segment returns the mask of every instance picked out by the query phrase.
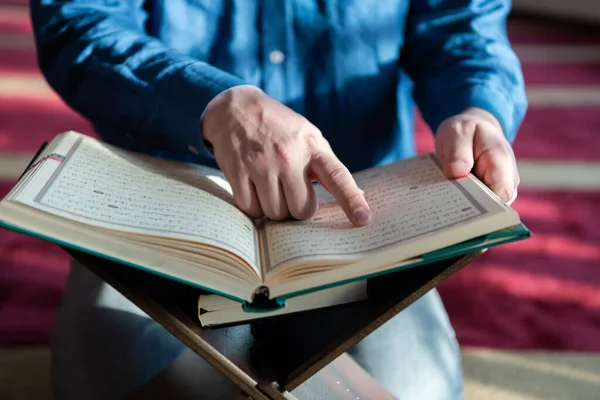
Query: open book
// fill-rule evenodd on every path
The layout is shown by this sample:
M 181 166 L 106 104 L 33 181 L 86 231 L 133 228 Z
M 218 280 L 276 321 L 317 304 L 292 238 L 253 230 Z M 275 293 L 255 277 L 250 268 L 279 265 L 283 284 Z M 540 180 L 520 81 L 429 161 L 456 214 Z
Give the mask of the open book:
M 10 193 L 0 203 L 0 224 L 8 228 L 196 286 L 242 303 L 250 309 L 283 306 L 288 298 L 394 271 L 467 253 L 528 237 L 530 233 L 522 223 L 516 211 L 507 206 L 473 175 L 453 181 L 446 179 L 435 156 L 430 154 L 359 172 L 354 175 L 358 185 L 364 192 L 373 212 L 373 223 L 363 227 L 354 227 L 331 195 L 318 185 L 319 209 L 312 219 L 304 221 L 253 221 L 235 206 L 230 187 L 220 171 L 203 166 L 174 162 L 122 150 L 81 134 L 71 131 L 56 136 L 39 154 Z

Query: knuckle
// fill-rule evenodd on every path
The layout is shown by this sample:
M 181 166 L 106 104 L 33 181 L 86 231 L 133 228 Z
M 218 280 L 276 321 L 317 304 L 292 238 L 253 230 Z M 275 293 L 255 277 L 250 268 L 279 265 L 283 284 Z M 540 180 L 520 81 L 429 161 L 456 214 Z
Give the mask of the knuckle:
M 459 120 L 456 119 L 449 122 L 449 127 L 454 133 L 459 134 L 462 130 L 463 122 Z
M 286 219 L 289 215 L 289 214 L 288 210 L 280 207 L 274 207 L 267 210 L 265 210 L 265 215 L 269 218 L 273 220 L 282 220 Z
M 349 205 L 353 208 L 354 208 L 364 202 L 364 195 L 359 191 L 353 191 L 351 192 L 346 194 L 346 200 Z
M 347 186 L 348 182 L 349 170 L 345 166 L 341 164 L 337 164 L 330 169 L 329 174 L 331 179 L 335 185 L 342 186 Z
M 239 209 L 246 213 L 250 212 L 251 210 L 251 205 L 249 199 L 248 199 L 244 196 L 239 195 L 235 195 L 234 198 L 235 202 Z
M 477 122 L 471 119 L 467 119 L 463 122 L 462 129 L 462 134 L 465 135 L 469 133 L 475 132 L 478 126 Z
M 252 200 L 252 199 L 242 195 L 234 196 L 234 200 L 238 208 L 247 215 L 253 218 L 259 218 L 264 215 L 262 211 Z
M 254 219 L 258 219 L 262 218 L 265 215 L 261 208 L 252 207 L 252 208 L 244 212 L 249 216 L 249 217 Z
M 304 138 L 304 144 L 309 153 L 314 153 L 319 147 L 319 145 L 318 140 L 316 136 L 312 134 L 307 134 Z
M 328 145 L 328 143 L 321 133 L 321 131 L 309 122 L 307 121 L 301 131 L 301 135 L 303 143 L 307 150 L 312 153 L 323 147 Z
M 286 167 L 292 164 L 292 159 L 293 155 L 294 147 L 290 141 L 286 139 L 282 139 L 273 143 L 273 149 L 276 157 L 280 164 Z
M 263 211 L 259 208 L 252 207 L 245 210 L 242 210 L 247 216 L 253 219 L 259 219 L 263 217 L 265 215 Z
M 313 213 L 306 209 L 302 209 L 298 210 L 295 211 L 290 214 L 296 219 L 299 220 L 305 220 L 310 218 L 313 214 Z
M 453 135 L 459 138 L 465 137 L 470 135 L 475 131 L 477 127 L 477 123 L 470 119 L 463 119 L 459 120 L 453 120 L 450 124 L 451 131 Z
M 299 220 L 304 220 L 309 218 L 313 216 L 316 210 L 316 203 L 314 202 L 308 201 L 304 204 L 300 204 L 290 208 L 290 212 L 293 217 Z

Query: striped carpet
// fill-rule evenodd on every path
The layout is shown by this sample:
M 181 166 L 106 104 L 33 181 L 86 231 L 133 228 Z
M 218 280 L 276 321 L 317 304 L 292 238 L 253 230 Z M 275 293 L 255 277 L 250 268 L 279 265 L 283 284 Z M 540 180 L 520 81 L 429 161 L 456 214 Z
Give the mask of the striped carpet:
M 600 210 L 600 29 L 555 25 L 514 19 L 509 25 L 509 34 L 522 61 L 526 79 L 530 109 L 515 146 L 522 178 L 520 195 L 514 206 L 535 234 L 531 240 L 494 250 L 444 284 L 440 290 L 465 353 L 468 398 L 508 399 L 600 398 L 600 359 L 578 352 L 598 352 L 600 347 L 600 228 L 593 222 Z M 55 312 L 68 271 L 67 257 L 54 246 L 8 232 L 0 232 L 0 347 L 0 388 L 10 387 L 12 391 L 6 396 L 0 391 L 0 398 L 45 398 L 47 348 Z M 93 134 L 90 125 L 66 107 L 48 87 L 37 70 L 25 0 L 0 0 L 0 196 L 7 192 L 39 144 L 61 130 L 72 129 Z M 418 147 L 421 152 L 433 149 L 431 136 L 421 120 L 418 125 Z M 30 373 L 42 379 L 32 383 Z M 578 390 L 581 395 L 567 396 Z M 524 354 L 513 350 L 528 350 Z

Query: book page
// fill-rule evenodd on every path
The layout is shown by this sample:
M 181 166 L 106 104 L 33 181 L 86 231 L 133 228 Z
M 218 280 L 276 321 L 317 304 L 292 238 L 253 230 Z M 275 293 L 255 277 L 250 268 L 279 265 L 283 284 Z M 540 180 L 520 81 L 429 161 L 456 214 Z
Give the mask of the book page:
M 278 223 L 270 222 L 265 225 L 263 239 L 268 251 L 267 268 L 270 273 L 282 264 L 299 258 L 324 260 L 356 257 L 372 251 L 383 249 L 446 227 L 480 216 L 487 211 L 457 182 L 446 179 L 436 159 L 430 154 L 420 157 L 358 173 L 355 178 L 359 187 L 364 191 L 374 216 L 372 223 L 363 227 L 355 227 L 350 222 L 331 194 L 318 187 L 319 209 L 311 220 Z
M 98 227 L 121 231 L 203 243 L 225 249 L 246 261 L 260 277 L 257 234 L 253 221 L 234 206 L 229 187 L 216 170 L 151 158 L 124 151 L 78 135 L 75 142 L 66 149 L 58 150 L 51 161 L 55 167 L 50 179 L 38 180 L 37 186 L 23 193 L 17 200 L 39 209 L 71 220 Z

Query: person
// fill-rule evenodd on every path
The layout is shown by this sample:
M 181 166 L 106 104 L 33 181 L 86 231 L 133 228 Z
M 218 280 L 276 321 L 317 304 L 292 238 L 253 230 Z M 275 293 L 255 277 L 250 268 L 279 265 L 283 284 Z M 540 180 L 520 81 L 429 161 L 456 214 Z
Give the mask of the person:
M 453 179 L 472 171 L 502 199 L 510 204 L 517 194 L 519 177 L 512 145 L 527 108 L 521 67 L 506 35 L 506 20 L 511 8 L 510 0 L 135 0 L 30 1 L 39 66 L 49 84 L 69 106 L 89 120 L 103 140 L 126 149 L 220 168 L 231 183 L 237 205 L 252 217 L 309 219 L 317 207 L 312 182 L 322 183 L 335 197 L 355 225 L 369 224 L 373 213 L 351 172 L 412 156 L 415 152 L 414 128 L 416 107 L 435 135 L 435 148 L 446 175 Z M 201 377 L 210 375 L 202 361 L 118 293 L 74 263 L 57 321 L 53 350 L 53 378 L 56 398 L 119 398 L 158 378 L 192 384 Z M 463 396 L 460 350 L 440 297 L 434 289 L 354 347 L 350 354 L 387 389 L 400 399 L 457 399 Z M 203 385 L 219 380 L 211 377 Z M 195 365 L 193 372 L 183 365 Z

